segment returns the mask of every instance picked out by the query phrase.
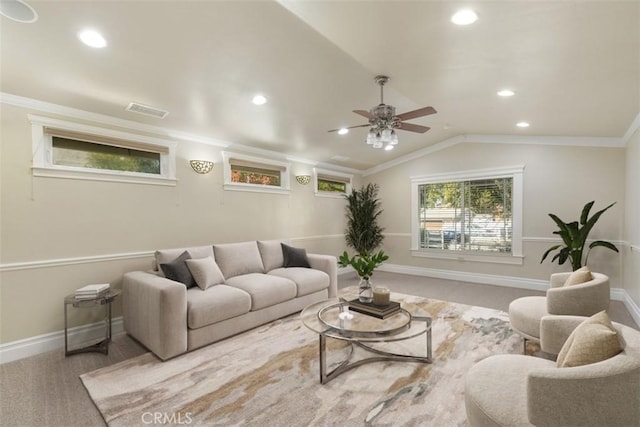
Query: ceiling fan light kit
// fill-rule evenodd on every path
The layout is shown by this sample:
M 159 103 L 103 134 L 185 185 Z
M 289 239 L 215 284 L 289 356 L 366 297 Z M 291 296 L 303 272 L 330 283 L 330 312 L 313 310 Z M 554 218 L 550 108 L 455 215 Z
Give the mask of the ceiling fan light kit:
M 433 107 L 426 107 L 397 115 L 395 113 L 395 107 L 384 103 L 383 87 L 389 80 L 389 76 L 379 75 L 374 78 L 376 83 L 380 86 L 380 104 L 372 108 L 368 111 L 362 110 L 354 110 L 353 112 L 368 119 L 369 124 L 352 126 L 347 128 L 335 129 L 328 131 L 344 134 L 343 129 L 347 129 L 363 127 L 369 127 L 369 131 L 366 138 L 366 143 L 374 148 L 384 148 L 388 151 L 394 148 L 398 143 L 398 137 L 395 129 L 419 133 L 424 133 L 431 128 L 413 124 L 402 121 L 434 114 L 437 112 Z

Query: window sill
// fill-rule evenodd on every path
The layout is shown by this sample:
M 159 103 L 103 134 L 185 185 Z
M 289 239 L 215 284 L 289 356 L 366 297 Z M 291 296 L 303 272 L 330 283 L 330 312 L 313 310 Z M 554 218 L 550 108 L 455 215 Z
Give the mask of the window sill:
M 338 193 L 326 192 L 318 191 L 314 193 L 316 197 L 329 198 L 340 199 L 344 199 L 346 195 L 346 193 Z
M 232 184 L 224 184 L 224 190 L 227 191 L 256 192 L 261 193 L 266 193 L 286 195 L 290 194 L 290 190 L 284 188 L 264 185 L 250 184 L 234 183 Z
M 485 253 L 481 254 L 466 252 L 440 251 L 436 250 L 424 250 L 412 249 L 411 252 L 412 256 L 417 257 L 438 259 L 453 260 L 460 262 L 475 262 L 518 265 L 523 265 L 524 257 L 520 256 L 507 254 L 499 255 L 500 254 L 493 255 Z
M 71 168 L 53 167 L 32 167 L 33 176 L 38 177 L 45 177 L 67 179 L 114 182 L 153 185 L 168 186 L 176 186 L 177 179 L 151 175 L 102 170 L 79 170 Z

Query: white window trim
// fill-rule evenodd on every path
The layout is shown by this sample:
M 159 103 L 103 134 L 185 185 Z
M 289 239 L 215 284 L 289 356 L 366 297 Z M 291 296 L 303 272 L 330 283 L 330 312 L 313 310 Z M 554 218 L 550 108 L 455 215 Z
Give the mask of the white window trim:
M 290 194 L 290 163 L 230 152 L 222 152 L 224 175 L 224 190 L 281 194 Z M 267 185 L 240 183 L 231 182 L 231 161 L 235 159 L 255 163 L 267 167 L 275 167 L 282 170 L 280 183 L 279 187 Z
M 176 143 L 161 139 L 120 131 L 87 125 L 56 119 L 28 114 L 28 118 L 32 127 L 32 176 L 87 180 L 171 186 L 175 186 L 177 182 L 175 171 Z M 136 142 L 138 150 L 141 144 L 147 147 L 151 151 L 160 153 L 161 169 L 160 175 L 123 171 L 116 171 L 56 165 L 52 161 L 52 136 L 45 133 L 45 128 L 57 129 L 82 134 L 99 136 L 120 140 L 126 147 L 126 141 Z
M 326 169 L 314 168 L 313 172 L 314 192 L 316 197 L 335 198 L 344 199 L 346 195 L 350 194 L 352 191 L 352 185 L 353 175 L 351 174 L 342 173 Z M 337 181 L 345 182 L 346 186 L 345 193 L 341 193 L 322 191 L 318 190 L 318 181 L 321 176 L 329 179 L 333 178 Z
M 416 176 L 411 177 L 411 249 L 412 256 L 419 257 L 465 261 L 522 265 L 524 260 L 523 251 L 523 236 L 522 232 L 523 226 L 523 195 L 524 187 L 523 183 L 524 165 L 518 165 L 509 167 L 463 171 L 459 172 Z M 418 212 L 419 208 L 418 186 L 422 184 L 463 181 L 493 178 L 513 178 L 512 207 L 512 254 L 495 254 L 471 251 L 449 251 L 433 249 L 420 249 L 419 244 Z

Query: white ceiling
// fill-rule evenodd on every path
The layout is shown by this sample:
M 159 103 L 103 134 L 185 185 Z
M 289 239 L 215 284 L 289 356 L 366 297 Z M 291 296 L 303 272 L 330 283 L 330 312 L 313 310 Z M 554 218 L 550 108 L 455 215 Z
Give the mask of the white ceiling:
M 622 137 L 640 111 L 640 1 L 411 1 L 74 1 L 27 1 L 40 15 L 36 23 L 24 24 L 0 17 L 1 57 L 0 91 L 12 94 L 180 131 L 193 135 L 280 152 L 290 156 L 364 170 L 458 135 L 470 134 L 531 136 Z M 399 132 L 400 144 L 391 153 L 365 145 L 366 128 L 355 129 L 343 137 L 326 130 L 367 123 L 351 110 L 369 109 L 379 102 L 379 90 L 372 78 L 379 73 L 392 77 L 385 89 L 385 103 L 394 105 L 399 113 L 430 105 L 439 113 L 410 122 L 433 128 L 425 134 Z M 95 50 L 78 42 L 77 32 L 87 26 L 100 30 L 109 46 Z M 123 109 L 133 101 L 167 110 L 171 113 L 162 120 L 129 113 Z M 464 28 L 448 22 L 456 9 L 472 5 L 480 20 Z M 268 103 L 258 108 L 249 101 L 258 91 L 268 96 Z M 516 90 L 516 96 L 505 99 L 495 95 L 502 87 Z M 532 123 L 526 130 L 514 126 L 521 119 Z M 336 155 L 349 157 L 348 161 L 331 160 Z

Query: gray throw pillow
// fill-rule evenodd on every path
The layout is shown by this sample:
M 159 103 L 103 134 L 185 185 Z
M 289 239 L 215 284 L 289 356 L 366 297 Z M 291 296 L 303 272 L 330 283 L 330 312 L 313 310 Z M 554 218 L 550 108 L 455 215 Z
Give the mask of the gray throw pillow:
M 307 257 L 306 250 L 302 248 L 298 248 L 292 247 L 282 243 L 281 246 L 282 246 L 283 256 L 284 260 L 283 267 L 298 267 L 311 268 Z
M 189 259 L 185 261 L 198 287 L 204 290 L 212 286 L 219 284 L 224 284 L 225 279 L 221 271 L 212 256 L 207 258 L 197 259 Z
M 185 261 L 192 258 L 186 250 L 179 257 L 168 263 L 163 263 L 159 265 L 166 278 L 182 283 L 188 288 L 196 286 L 194 279 Z

